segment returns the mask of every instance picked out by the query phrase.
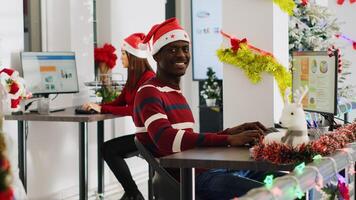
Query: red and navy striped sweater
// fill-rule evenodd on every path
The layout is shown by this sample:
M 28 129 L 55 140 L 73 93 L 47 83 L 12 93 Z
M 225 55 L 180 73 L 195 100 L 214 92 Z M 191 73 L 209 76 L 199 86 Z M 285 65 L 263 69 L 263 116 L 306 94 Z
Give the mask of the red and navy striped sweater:
M 194 119 L 190 108 L 181 91 L 177 88 L 166 84 L 156 78 L 153 78 L 140 87 L 136 95 L 134 106 L 134 111 L 133 115 L 135 124 L 137 129 L 136 135 L 140 142 L 144 144 L 156 157 L 164 156 L 189 149 L 199 146 L 227 146 L 227 136 L 224 132 L 199 134 L 193 131 Z

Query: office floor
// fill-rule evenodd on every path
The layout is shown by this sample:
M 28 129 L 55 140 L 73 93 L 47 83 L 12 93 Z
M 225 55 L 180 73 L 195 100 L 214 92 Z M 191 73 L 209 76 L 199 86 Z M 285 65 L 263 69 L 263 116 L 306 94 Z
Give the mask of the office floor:
M 122 196 L 125 193 L 122 190 L 120 191 L 118 191 L 112 194 L 109 194 L 105 196 L 105 200 L 119 200 Z M 143 195 L 145 199 L 148 199 L 148 186 L 147 181 L 145 182 L 138 183 L 139 190 L 140 190 Z M 95 199 L 94 197 L 93 200 Z

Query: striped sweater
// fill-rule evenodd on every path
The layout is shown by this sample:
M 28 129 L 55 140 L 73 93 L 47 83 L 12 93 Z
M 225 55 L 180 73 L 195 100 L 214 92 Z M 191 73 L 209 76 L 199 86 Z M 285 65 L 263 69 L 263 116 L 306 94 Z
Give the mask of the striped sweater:
M 189 149 L 199 146 L 227 146 L 227 136 L 224 132 L 199 134 L 193 131 L 194 119 L 190 108 L 180 89 L 166 84 L 156 78 L 153 78 L 140 87 L 136 95 L 134 106 L 134 111 L 133 115 L 135 124 L 137 129 L 136 135 L 139 141 L 145 145 L 156 157 L 164 156 Z

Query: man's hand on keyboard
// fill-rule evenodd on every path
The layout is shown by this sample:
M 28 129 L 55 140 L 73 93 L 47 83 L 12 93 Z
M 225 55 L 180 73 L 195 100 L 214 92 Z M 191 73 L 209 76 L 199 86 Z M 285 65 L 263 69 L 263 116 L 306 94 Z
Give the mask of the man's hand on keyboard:
M 92 109 L 99 113 L 101 112 L 101 107 L 100 105 L 95 103 L 92 103 L 88 102 L 90 103 L 86 103 L 82 105 L 82 107 L 84 110 L 88 110 L 88 111 Z

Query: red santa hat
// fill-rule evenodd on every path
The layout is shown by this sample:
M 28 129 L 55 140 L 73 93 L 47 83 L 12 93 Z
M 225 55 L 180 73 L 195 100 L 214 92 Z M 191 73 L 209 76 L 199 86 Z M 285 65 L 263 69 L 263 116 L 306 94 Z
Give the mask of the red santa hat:
M 145 35 L 144 33 L 136 33 L 132 34 L 124 39 L 121 49 L 124 50 L 133 55 L 140 58 L 147 58 L 147 44 L 142 44 L 143 39 L 144 41 Z
M 181 40 L 184 41 L 190 42 L 189 36 L 188 35 L 184 29 L 180 26 L 179 22 L 176 18 L 172 18 L 162 22 L 164 23 L 154 25 L 146 36 L 143 42 L 144 43 L 148 43 L 153 37 L 152 46 L 152 55 L 156 54 L 162 47 L 172 42 Z

